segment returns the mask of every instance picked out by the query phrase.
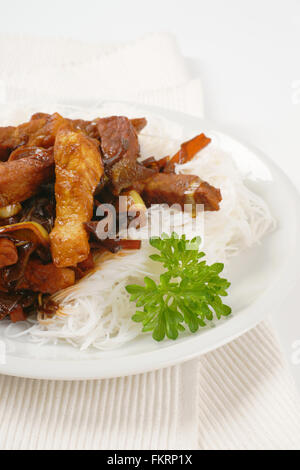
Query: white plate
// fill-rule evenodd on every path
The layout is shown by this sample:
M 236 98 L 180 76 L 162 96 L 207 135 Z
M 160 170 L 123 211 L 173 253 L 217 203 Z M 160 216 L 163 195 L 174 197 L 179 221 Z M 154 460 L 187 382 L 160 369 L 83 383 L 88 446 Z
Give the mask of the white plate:
M 233 309 L 233 315 L 213 328 L 204 329 L 194 335 L 187 335 L 174 342 L 168 340 L 158 344 L 149 337 L 142 335 L 130 343 L 112 352 L 79 351 L 68 345 L 51 345 L 38 346 L 23 338 L 12 340 L 4 336 L 5 329 L 0 323 L 0 348 L 6 349 L 6 364 L 0 364 L 0 372 L 4 374 L 41 379 L 61 379 L 65 380 L 110 378 L 140 373 L 176 364 L 191 359 L 221 346 L 251 329 L 267 315 L 278 309 L 299 277 L 300 252 L 299 247 L 300 232 L 299 211 L 299 195 L 283 172 L 257 150 L 251 149 L 214 128 L 209 122 L 176 112 L 171 112 L 151 107 L 143 107 L 141 112 L 161 115 L 182 125 L 191 135 L 203 131 L 219 141 L 220 146 L 231 154 L 242 172 L 248 175 L 248 185 L 267 201 L 278 223 L 278 227 L 275 232 L 265 237 L 261 245 L 245 252 L 231 263 L 229 278 L 233 282 L 229 301 Z

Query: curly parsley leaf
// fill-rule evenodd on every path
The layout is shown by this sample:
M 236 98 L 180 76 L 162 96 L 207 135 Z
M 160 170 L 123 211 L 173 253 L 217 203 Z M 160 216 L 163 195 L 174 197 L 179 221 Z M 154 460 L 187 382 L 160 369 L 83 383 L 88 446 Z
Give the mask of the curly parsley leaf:
M 127 285 L 126 290 L 131 295 L 130 300 L 136 303 L 138 309 L 131 320 L 143 324 L 143 332 L 152 331 L 153 338 L 157 341 L 162 341 L 166 336 L 174 340 L 178 338 L 179 332 L 184 331 L 187 325 L 192 333 L 198 332 L 199 327 L 204 327 L 215 318 L 220 319 L 231 314 L 231 308 L 223 303 L 222 297 L 227 296 L 227 290 L 230 286 L 230 282 L 219 276 L 225 267 L 221 262 L 209 266 L 204 259 L 205 254 L 199 251 L 201 240 L 198 236 L 189 242 L 184 235 L 180 237 L 174 232 L 170 237 L 164 233 L 161 237 L 150 238 L 150 244 L 160 252 L 149 256 L 153 261 L 160 262 L 166 270 L 160 277 L 160 281 L 156 283 L 152 278 L 145 277 L 144 286 L 136 285 Z

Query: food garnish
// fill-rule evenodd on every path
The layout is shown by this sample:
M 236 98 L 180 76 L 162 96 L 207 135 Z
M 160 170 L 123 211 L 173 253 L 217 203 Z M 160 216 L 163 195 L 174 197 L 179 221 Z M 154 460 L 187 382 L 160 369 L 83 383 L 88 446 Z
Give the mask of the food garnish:
M 175 341 L 180 333 L 188 327 L 191 333 L 196 333 L 200 327 L 204 327 L 214 319 L 219 319 L 231 315 L 231 308 L 223 303 L 222 298 L 228 295 L 227 291 L 231 283 L 219 276 L 224 268 L 224 263 L 215 263 L 209 266 L 204 259 L 205 254 L 199 250 L 201 239 L 197 237 L 189 241 L 184 234 L 181 238 L 174 232 L 170 237 L 164 233 L 161 237 L 154 237 L 150 239 L 151 246 L 160 252 L 149 256 L 153 261 L 161 263 L 166 270 L 160 277 L 160 281 L 156 282 L 148 277 L 143 278 L 145 285 L 129 285 L 125 288 L 131 296 L 131 301 L 136 302 L 136 306 L 142 310 L 137 310 L 132 320 L 143 325 L 143 332 L 152 332 L 153 338 L 157 341 L 162 341 L 166 336 Z

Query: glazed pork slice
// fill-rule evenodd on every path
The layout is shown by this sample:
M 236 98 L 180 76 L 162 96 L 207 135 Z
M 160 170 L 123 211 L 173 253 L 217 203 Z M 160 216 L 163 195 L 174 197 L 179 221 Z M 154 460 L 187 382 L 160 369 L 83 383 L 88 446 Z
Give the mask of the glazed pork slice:
M 17 148 L 24 145 L 48 148 L 54 145 L 56 135 L 59 129 L 65 122 L 64 118 L 57 113 L 52 115 L 44 114 L 37 114 L 32 117 L 30 121 L 17 127 L 0 127 L 0 161 L 6 161 L 9 157 L 10 153 Z
M 100 151 L 94 140 L 89 138 L 80 131 L 74 131 L 71 127 L 61 128 L 57 135 L 54 150 L 56 181 L 55 186 L 56 208 L 56 219 L 54 228 L 50 235 L 52 257 L 56 267 L 64 267 L 75 266 L 88 258 L 90 251 L 88 236 L 83 223 L 90 222 L 93 212 L 93 196 L 96 188 L 104 172 Z
M 51 156 L 51 160 L 53 163 L 53 167 L 54 169 L 54 164 L 53 147 L 46 149 L 40 147 L 34 146 L 29 146 L 26 145 L 19 147 L 12 152 L 9 157 L 8 162 L 10 162 L 23 159 L 32 158 L 38 159 L 42 161 L 44 159 L 48 160 L 49 156 Z
M 147 119 L 145 118 L 135 118 L 130 120 L 131 123 L 138 135 L 146 126 L 147 124 Z
M 140 150 L 137 133 L 132 123 L 127 117 L 119 116 L 114 116 L 106 118 L 99 119 L 97 127 L 99 132 L 102 152 L 106 175 L 110 181 L 113 193 L 116 195 L 120 194 L 123 190 L 132 186 L 135 181 L 142 181 L 153 175 L 155 171 L 140 164 L 137 160 L 140 155 Z
M 142 196 L 147 206 L 154 204 L 161 204 L 165 203 L 170 205 L 179 204 L 183 209 L 185 204 L 191 204 L 194 206 L 197 204 L 203 204 L 206 211 L 215 211 L 219 210 L 219 205 L 222 199 L 220 190 L 215 188 L 195 175 L 173 174 L 158 173 L 153 177 L 146 181 L 142 189 Z
M 19 286 L 19 290 L 29 290 L 35 292 L 39 292 L 47 294 L 53 294 L 58 291 L 74 285 L 75 281 L 75 274 L 74 270 L 67 268 L 57 268 L 53 263 L 45 264 L 41 263 L 38 259 L 31 259 L 26 268 L 23 279 Z
M 98 123 L 100 120 L 100 118 L 97 118 L 91 121 L 88 121 L 80 119 L 73 119 L 75 120 L 67 119 L 70 124 L 72 124 L 75 130 L 80 130 L 86 133 L 90 137 L 98 139 L 99 138 Z M 141 132 L 147 124 L 146 118 L 133 118 L 135 119 L 130 119 L 130 121 L 137 134 Z
M 0 162 L 0 207 L 4 207 L 15 203 L 24 201 L 37 193 L 41 185 L 49 182 L 54 176 L 54 162 L 53 149 L 46 149 L 35 147 L 23 148 L 23 155 L 20 151 L 17 158 L 7 162 Z
M 37 119 L 31 119 L 29 126 L 29 135 L 27 145 L 32 146 L 38 146 L 48 148 L 54 145 L 57 133 L 61 127 L 65 124 L 65 120 L 62 116 L 57 113 L 52 114 L 54 115 L 45 116 L 41 118 Z M 36 130 L 30 132 L 30 127 L 36 124 Z

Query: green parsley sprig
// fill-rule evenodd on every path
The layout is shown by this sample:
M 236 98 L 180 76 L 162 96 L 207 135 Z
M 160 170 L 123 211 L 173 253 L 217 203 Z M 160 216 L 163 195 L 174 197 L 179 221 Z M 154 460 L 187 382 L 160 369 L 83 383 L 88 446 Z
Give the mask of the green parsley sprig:
M 219 276 L 225 266 L 221 263 L 216 263 L 209 266 L 203 258 L 205 254 L 199 251 L 201 240 L 199 236 L 190 241 L 184 235 L 180 237 L 174 232 L 170 237 L 164 233 L 161 237 L 154 237 L 150 239 L 150 244 L 160 252 L 149 256 L 154 261 L 162 263 L 166 271 L 161 275 L 158 283 L 148 277 L 144 277 L 145 286 L 135 285 L 127 285 L 126 290 L 131 295 L 130 300 L 136 302 L 136 306 L 142 309 L 136 311 L 132 318 L 133 321 L 143 324 L 143 332 L 153 331 L 152 336 L 157 341 L 162 341 L 166 336 L 171 339 L 177 339 L 180 331 L 184 331 L 186 324 L 192 333 L 198 332 L 199 327 L 205 327 L 208 321 L 230 315 L 232 309 L 223 303 L 222 297 L 227 296 L 227 290 L 230 286 L 230 282 Z

